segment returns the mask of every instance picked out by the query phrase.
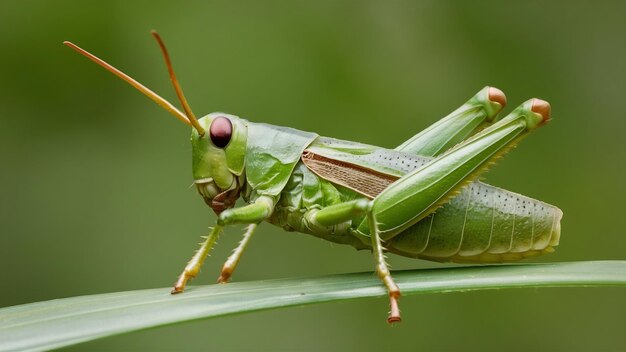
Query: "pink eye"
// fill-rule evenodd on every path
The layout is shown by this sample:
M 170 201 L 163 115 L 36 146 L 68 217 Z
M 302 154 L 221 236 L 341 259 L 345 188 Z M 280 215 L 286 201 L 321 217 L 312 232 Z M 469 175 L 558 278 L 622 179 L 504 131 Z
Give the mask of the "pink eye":
M 221 116 L 214 119 L 211 124 L 210 129 L 210 136 L 211 140 L 216 147 L 220 148 L 224 148 L 229 142 L 231 138 L 232 132 L 232 124 L 228 118 Z

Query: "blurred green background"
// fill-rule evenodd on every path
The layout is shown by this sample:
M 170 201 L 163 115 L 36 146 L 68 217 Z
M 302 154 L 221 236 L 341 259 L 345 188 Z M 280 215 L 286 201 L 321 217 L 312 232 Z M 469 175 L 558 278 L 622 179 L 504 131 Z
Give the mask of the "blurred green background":
M 553 103 L 553 122 L 530 137 L 487 174 L 487 182 L 558 205 L 565 211 L 561 243 L 556 252 L 537 261 L 625 259 L 626 241 L 624 208 L 626 169 L 624 149 L 626 74 L 626 7 L 624 1 L 513 1 L 450 2 L 444 1 L 230 1 L 163 2 L 147 1 L 3 1 L 0 5 L 0 256 L 0 306 L 88 294 L 170 286 L 215 218 L 191 185 L 189 129 L 119 80 L 60 44 L 69 39 L 111 62 L 168 99 L 175 100 L 160 53 L 148 30 L 158 28 L 166 42 L 189 101 L 197 115 L 223 110 L 253 120 L 313 131 L 322 135 L 393 147 L 457 107 L 486 84 L 500 87 L 509 96 L 509 109 L 531 97 L 540 97 Z M 146 350 L 182 348 L 189 350 L 376 350 L 394 348 L 430 351 L 625 350 L 626 290 L 596 287 L 591 289 L 530 289 L 404 297 L 402 305 L 405 321 L 392 329 L 385 323 L 386 298 L 310 306 L 208 320 L 125 335 L 79 345 L 68 350 Z M 371 255 L 304 235 L 285 232 L 266 224 L 253 240 L 233 279 L 240 281 L 373 270 Z M 222 263 L 240 238 L 241 228 L 227 230 L 194 284 L 213 284 Z M 440 267 L 444 265 L 390 256 L 393 269 Z

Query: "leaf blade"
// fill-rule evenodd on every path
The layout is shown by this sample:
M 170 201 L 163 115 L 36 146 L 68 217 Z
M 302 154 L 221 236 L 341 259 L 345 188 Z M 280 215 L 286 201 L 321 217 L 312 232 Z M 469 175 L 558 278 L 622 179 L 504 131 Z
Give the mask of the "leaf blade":
M 19 350 L 44 350 L 71 345 L 103 337 L 198 319 L 276 308 L 366 297 L 385 296 L 386 292 L 375 275 L 368 273 L 357 273 L 311 278 L 295 278 L 192 287 L 182 295 L 170 295 L 168 288 L 163 288 L 75 297 L 28 304 L 0 309 L 0 351 Z M 603 286 L 626 286 L 626 261 L 593 261 L 563 263 L 484 266 L 415 270 L 394 272 L 394 277 L 405 296 L 420 293 L 432 293 L 522 287 Z

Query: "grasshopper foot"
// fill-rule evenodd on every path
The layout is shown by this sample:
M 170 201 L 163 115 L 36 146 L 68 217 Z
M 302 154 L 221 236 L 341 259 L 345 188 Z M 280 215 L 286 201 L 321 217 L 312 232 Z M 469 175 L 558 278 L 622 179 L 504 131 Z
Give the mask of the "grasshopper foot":
M 387 322 L 390 324 L 401 322 L 401 317 L 398 302 L 399 295 L 400 297 L 399 291 L 396 292 L 390 292 L 390 303 L 391 309 L 388 319 L 387 317 Z
M 229 282 L 231 274 L 230 272 L 225 272 L 223 270 L 217 281 L 218 284 L 225 284 Z
M 193 278 L 193 276 L 189 275 L 185 270 L 180 276 L 171 292 L 171 294 L 178 294 L 184 292 L 186 285 L 189 280 Z

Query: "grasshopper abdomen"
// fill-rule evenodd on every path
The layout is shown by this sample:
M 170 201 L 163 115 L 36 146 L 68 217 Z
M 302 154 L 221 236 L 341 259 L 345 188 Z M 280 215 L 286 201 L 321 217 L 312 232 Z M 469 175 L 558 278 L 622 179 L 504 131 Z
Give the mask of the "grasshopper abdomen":
M 559 208 L 534 199 L 479 182 L 475 182 L 458 196 L 429 216 L 392 239 L 387 246 L 389 250 L 403 255 L 438 261 L 467 262 L 500 262 L 513 261 L 553 251 L 553 247 L 559 243 L 562 212 Z

